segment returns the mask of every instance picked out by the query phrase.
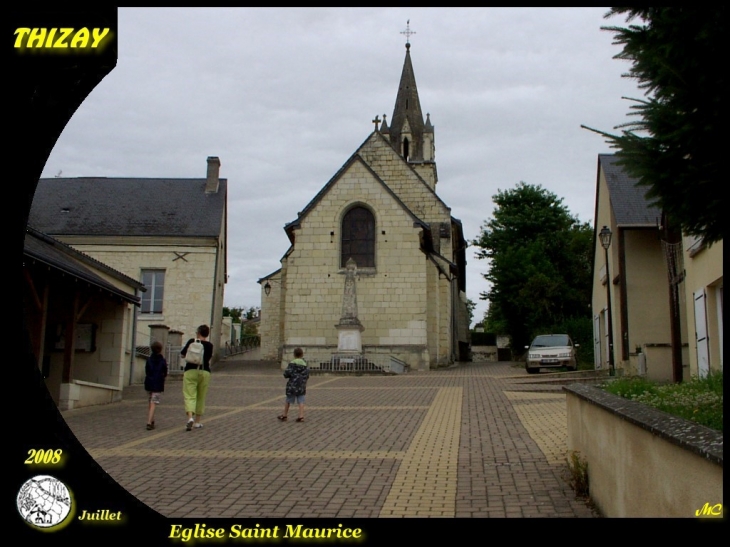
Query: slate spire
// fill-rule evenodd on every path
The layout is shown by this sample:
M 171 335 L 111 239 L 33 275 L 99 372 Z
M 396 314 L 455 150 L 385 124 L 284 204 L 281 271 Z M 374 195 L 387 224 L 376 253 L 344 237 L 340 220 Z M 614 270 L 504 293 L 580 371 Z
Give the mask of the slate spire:
M 423 142 L 424 122 L 410 55 L 410 43 L 406 43 L 406 54 L 392 118 L 390 124 L 390 137 L 391 143 L 395 150 L 407 160 L 418 161 L 423 160 Z

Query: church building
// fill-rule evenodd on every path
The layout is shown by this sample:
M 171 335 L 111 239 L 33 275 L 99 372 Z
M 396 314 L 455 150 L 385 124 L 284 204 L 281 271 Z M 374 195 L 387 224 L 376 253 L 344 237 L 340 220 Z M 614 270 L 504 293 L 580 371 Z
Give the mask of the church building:
M 405 58 L 391 123 L 374 118 L 375 129 L 309 203 L 284 228 L 291 244 L 281 260 L 281 268 L 258 280 L 261 287 L 261 358 L 279 360 L 284 368 L 295 347 L 302 347 L 312 369 L 332 362 L 334 356 L 353 351 L 363 359 L 379 364 L 389 359 L 419 371 L 447 366 L 458 360 L 465 360 L 468 353 L 468 321 L 465 286 L 466 243 L 460 221 L 451 215 L 451 210 L 437 194 L 434 129 L 428 113 L 424 122 L 410 54 L 410 43 L 406 43 Z

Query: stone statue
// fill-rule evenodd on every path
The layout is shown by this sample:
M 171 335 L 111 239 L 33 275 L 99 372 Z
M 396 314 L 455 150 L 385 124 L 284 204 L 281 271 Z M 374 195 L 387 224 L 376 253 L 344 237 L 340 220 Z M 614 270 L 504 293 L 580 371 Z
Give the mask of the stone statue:
M 362 350 L 361 338 L 360 334 L 364 329 L 358 318 L 358 314 L 356 288 L 356 280 L 357 266 L 355 261 L 350 257 L 346 263 L 345 282 L 343 297 L 341 318 L 336 327 L 338 331 L 338 351 L 343 352 L 353 352 L 360 353 Z

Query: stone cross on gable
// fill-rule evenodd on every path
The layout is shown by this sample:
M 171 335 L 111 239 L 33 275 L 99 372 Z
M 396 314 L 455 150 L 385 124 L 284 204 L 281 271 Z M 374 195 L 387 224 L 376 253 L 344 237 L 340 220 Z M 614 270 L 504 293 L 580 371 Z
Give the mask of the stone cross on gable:
M 372 121 L 375 125 L 375 131 L 377 132 L 379 129 L 379 124 L 381 121 L 377 115 L 376 116 Z

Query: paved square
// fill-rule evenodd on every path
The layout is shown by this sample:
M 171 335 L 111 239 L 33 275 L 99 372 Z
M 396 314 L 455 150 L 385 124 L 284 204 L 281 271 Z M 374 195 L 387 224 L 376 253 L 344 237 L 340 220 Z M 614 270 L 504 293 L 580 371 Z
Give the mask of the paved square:
M 229 359 L 214 366 L 203 428 L 186 432 L 180 380 L 169 378 L 163 400 L 156 412 L 156 430 L 145 430 L 147 397 L 141 385 L 124 389 L 124 402 L 63 412 L 64 418 L 86 449 L 112 477 L 137 498 L 166 517 L 176 518 L 439 517 L 595 517 L 583 500 L 577 500 L 565 479 L 566 426 L 565 397 L 558 388 L 530 384 L 526 372 L 507 363 L 463 363 L 448 369 L 391 376 L 342 376 L 313 374 L 308 384 L 306 422 L 276 420 L 283 407 L 285 381 L 277 364 Z

